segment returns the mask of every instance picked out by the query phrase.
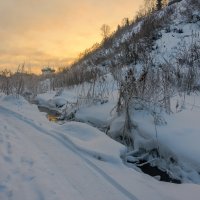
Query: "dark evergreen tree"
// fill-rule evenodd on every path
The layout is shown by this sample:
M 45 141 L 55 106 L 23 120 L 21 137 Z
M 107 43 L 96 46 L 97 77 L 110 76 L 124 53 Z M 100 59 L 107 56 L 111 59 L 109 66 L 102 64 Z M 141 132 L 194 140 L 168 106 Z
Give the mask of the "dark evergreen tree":
M 162 8 L 162 0 L 157 0 L 156 6 L 157 8 L 157 10 L 161 10 Z

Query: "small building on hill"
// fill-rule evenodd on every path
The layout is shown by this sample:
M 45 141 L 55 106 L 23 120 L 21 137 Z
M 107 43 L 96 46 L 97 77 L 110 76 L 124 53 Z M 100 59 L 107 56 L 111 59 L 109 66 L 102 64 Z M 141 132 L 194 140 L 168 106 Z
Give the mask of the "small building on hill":
M 42 74 L 46 76 L 47 75 L 51 75 L 55 73 L 55 70 L 50 67 L 45 67 L 41 70 L 42 72 Z

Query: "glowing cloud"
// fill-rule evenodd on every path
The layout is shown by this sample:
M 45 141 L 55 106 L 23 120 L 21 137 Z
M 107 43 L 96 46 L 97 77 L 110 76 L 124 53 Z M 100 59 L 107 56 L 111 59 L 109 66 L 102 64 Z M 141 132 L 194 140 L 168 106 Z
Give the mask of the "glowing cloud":
M 31 66 L 34 72 L 38 72 L 43 65 L 68 65 L 79 53 L 93 44 L 101 40 L 100 29 L 101 25 L 105 23 L 109 25 L 114 29 L 121 20 L 125 17 L 133 18 L 134 15 L 144 0 L 100 0 L 22 0 L 7 0 L 5 1 L 0 1 L 0 22 L 1 26 L 0 35 L 0 69 L 7 68 L 15 70 L 19 63 L 27 62 Z

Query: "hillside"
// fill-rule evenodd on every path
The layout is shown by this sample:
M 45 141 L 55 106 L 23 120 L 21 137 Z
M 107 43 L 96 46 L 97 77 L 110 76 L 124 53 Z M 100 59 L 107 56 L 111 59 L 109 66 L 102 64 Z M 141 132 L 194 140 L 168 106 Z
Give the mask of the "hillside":
M 142 171 L 154 175 L 153 169 L 142 167 L 146 162 L 152 166 L 166 172 L 174 182 L 189 182 L 200 183 L 200 164 L 197 158 L 200 152 L 194 144 L 199 131 L 198 121 L 199 113 L 199 91 L 200 87 L 199 76 L 200 71 L 199 67 L 200 59 L 200 23 L 199 2 L 192 0 L 182 1 L 174 1 L 159 11 L 153 11 L 140 18 L 123 28 L 119 29 L 99 47 L 84 56 L 70 68 L 57 75 L 52 84 L 56 87 L 62 88 L 57 96 L 59 97 L 52 97 L 51 103 L 44 101 L 38 101 L 41 106 L 52 107 L 56 109 L 57 103 L 59 98 L 67 102 L 62 105 L 60 111 L 63 119 L 73 120 L 85 122 L 102 130 L 112 138 L 129 147 L 126 159 L 127 164 L 133 167 L 139 166 Z M 169 181 L 169 178 L 162 175 L 161 180 Z M 72 87 L 65 88 L 65 84 Z M 190 134 L 186 132 L 189 130 Z
M 200 192 L 200 149 L 199 145 L 200 135 L 200 41 L 200 2 L 196 0 L 174 0 L 160 10 L 150 8 L 140 11 L 135 19 L 121 26 L 111 35 L 103 40 L 101 44 L 95 45 L 84 53 L 70 68 L 66 68 L 53 75 L 39 77 L 24 72 L 24 66 L 19 66 L 18 72 L 13 74 L 6 70 L 1 73 L 0 80 L 0 121 L 2 125 L 0 129 L 0 199 L 5 200 L 13 199 L 17 200 L 26 199 L 33 200 L 38 199 L 67 200 L 96 199 L 103 200 L 107 199 L 156 200 L 167 200 L 171 199 L 182 200 L 199 200 Z

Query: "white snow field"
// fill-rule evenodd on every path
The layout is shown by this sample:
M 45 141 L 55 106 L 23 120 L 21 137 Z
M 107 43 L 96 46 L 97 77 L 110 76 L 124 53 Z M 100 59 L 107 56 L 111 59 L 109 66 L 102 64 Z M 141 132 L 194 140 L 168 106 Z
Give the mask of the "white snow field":
M 62 125 L 49 122 L 46 118 L 45 114 L 39 112 L 36 106 L 28 103 L 22 98 L 17 99 L 12 96 L 5 97 L 3 94 L 0 99 L 0 196 L 0 200 L 83 200 L 106 200 L 104 199 L 115 200 L 135 199 L 142 200 L 186 200 L 190 199 L 195 200 L 199 200 L 200 196 L 200 186 L 193 184 L 183 184 L 179 185 L 160 182 L 149 176 L 136 171 L 124 165 L 120 157 L 125 153 L 127 148 L 111 139 L 102 132 L 86 124 L 78 122 L 67 122 Z

